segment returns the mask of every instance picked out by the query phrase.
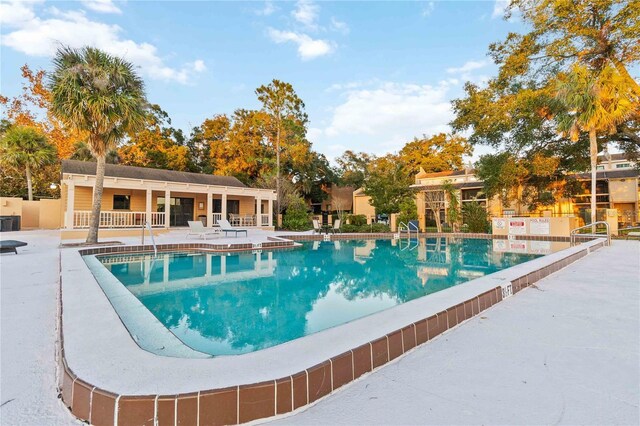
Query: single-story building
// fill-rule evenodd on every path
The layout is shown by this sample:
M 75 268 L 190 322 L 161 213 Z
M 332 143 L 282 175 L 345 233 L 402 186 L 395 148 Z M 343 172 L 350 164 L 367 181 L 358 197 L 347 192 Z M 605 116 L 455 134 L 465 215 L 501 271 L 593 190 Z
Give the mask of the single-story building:
M 276 198 L 275 190 L 268 189 L 250 188 L 234 177 L 202 174 L 140 167 L 106 164 L 100 223 L 100 228 L 113 229 L 141 228 L 148 221 L 153 228 L 185 227 L 188 221 L 201 220 L 209 227 L 217 225 L 218 220 L 226 218 L 235 226 L 273 228 L 273 205 Z M 63 228 L 67 231 L 83 230 L 89 227 L 95 181 L 96 163 L 72 160 L 62 160 L 61 192 L 63 215 Z

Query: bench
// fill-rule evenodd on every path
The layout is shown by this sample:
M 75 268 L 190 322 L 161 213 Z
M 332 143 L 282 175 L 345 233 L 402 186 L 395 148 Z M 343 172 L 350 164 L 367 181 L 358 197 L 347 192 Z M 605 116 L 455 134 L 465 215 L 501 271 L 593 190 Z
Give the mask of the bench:
M 626 236 L 627 241 L 629 238 L 630 237 L 640 238 L 640 232 L 629 232 Z
M 25 242 L 14 240 L 3 240 L 1 241 L 0 242 L 0 253 L 12 252 L 16 254 L 17 254 L 17 252 L 16 248 L 19 247 L 27 246 L 27 243 Z

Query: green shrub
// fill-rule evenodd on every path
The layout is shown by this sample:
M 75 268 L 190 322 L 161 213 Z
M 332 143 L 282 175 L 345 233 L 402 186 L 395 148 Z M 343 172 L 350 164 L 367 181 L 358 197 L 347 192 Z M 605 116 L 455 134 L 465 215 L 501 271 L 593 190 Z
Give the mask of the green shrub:
M 351 225 L 359 226 L 366 225 L 367 223 L 367 219 L 365 215 L 350 215 L 349 217 L 349 221 Z
M 487 210 L 474 200 L 473 202 L 464 203 L 463 214 L 464 223 L 468 226 L 468 231 L 472 233 L 485 233 L 489 231 L 489 222 L 487 218 Z
M 351 233 L 358 232 L 359 226 L 358 226 L 351 224 L 345 224 L 341 226 L 341 231 L 347 233 Z
M 400 210 L 398 216 L 398 223 L 403 222 L 407 224 L 412 220 L 417 220 L 418 216 L 416 203 L 412 197 L 409 197 L 402 200 L 400 204 Z
M 290 196 L 287 209 L 283 217 L 283 228 L 294 231 L 303 231 L 311 229 L 312 225 L 306 202 L 301 197 L 295 196 Z
M 371 232 L 375 233 L 390 232 L 389 226 L 384 224 L 378 223 L 374 223 L 369 225 L 365 224 L 366 225 L 359 225 L 359 226 L 351 224 L 347 224 L 342 226 L 341 231 L 347 233 L 371 233 Z
M 386 232 L 390 232 L 390 228 L 388 225 L 381 223 L 375 223 L 368 227 L 370 230 L 365 232 L 383 233 Z

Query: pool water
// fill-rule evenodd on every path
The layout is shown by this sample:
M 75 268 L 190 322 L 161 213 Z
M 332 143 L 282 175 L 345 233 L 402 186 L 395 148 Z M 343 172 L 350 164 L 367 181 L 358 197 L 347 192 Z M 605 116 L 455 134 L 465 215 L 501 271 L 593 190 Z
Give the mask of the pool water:
M 126 254 L 99 256 L 101 262 L 158 320 L 186 345 L 196 350 L 213 355 L 226 355 L 246 353 L 270 347 L 360 318 L 532 259 L 539 255 L 493 251 L 492 239 L 433 239 L 414 240 L 359 240 L 304 243 L 302 247 L 287 250 L 231 253 L 227 254 L 192 252 L 150 254 Z

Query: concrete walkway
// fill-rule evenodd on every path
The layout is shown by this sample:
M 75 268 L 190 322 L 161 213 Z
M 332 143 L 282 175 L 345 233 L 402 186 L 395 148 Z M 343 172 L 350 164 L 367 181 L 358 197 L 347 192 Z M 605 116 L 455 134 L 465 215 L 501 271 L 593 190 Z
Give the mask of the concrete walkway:
M 612 247 L 599 250 L 540 282 L 536 288 L 529 288 L 393 363 L 354 383 L 303 412 L 274 422 L 280 424 L 368 424 L 497 424 L 638 425 L 640 393 L 640 246 L 639 242 L 615 241 Z
M 55 348 L 57 337 L 56 322 L 59 261 L 58 248 L 60 237 L 58 231 L 25 231 L 1 233 L 2 240 L 14 239 L 27 242 L 29 246 L 18 248 L 19 254 L 4 254 L 0 255 L 0 414 L 0 425 L 58 425 L 79 424 L 57 397 L 56 382 Z

